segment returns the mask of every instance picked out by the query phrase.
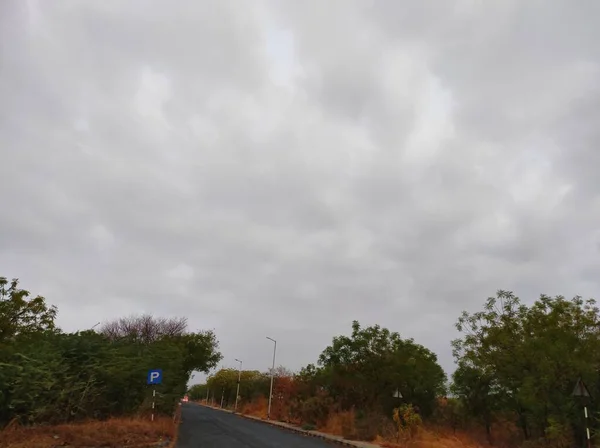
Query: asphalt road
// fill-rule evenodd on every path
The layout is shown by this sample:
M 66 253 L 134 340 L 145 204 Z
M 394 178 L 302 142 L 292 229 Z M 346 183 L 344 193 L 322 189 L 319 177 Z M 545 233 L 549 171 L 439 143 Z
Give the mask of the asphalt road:
M 331 444 L 321 439 L 306 436 L 278 428 L 265 423 L 257 422 L 229 413 L 185 402 L 182 406 L 182 418 L 180 426 L 177 448 L 326 448 L 331 448 L 336 445 Z

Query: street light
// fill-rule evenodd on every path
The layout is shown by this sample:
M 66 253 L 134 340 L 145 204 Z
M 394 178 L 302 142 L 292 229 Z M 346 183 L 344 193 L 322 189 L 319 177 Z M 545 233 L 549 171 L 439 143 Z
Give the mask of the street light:
M 237 408 L 239 393 L 241 376 L 242 362 L 241 360 L 237 359 L 234 360 L 240 363 L 238 374 L 237 390 L 235 404 L 234 412 L 237 412 Z
M 267 337 L 265 337 L 273 342 L 274 342 L 273 358 L 272 365 L 271 373 L 270 390 L 268 405 L 267 418 L 267 420 L 270 419 L 270 414 L 272 398 L 273 389 L 274 373 L 275 364 L 276 348 L 277 342 L 273 338 Z
M 92 330 L 97 326 L 100 325 L 101 322 L 98 322 L 89 329 Z

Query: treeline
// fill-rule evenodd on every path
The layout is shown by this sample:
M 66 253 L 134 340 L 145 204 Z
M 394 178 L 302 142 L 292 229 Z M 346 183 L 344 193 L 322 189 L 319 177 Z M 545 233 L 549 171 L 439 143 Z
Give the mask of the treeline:
M 499 291 L 496 297 L 488 299 L 482 311 L 471 314 L 464 312 L 456 326 L 463 336 L 453 342 L 454 355 L 458 365 L 451 388 L 470 419 L 479 421 L 485 428 L 490 440 L 494 440 L 493 425 L 509 420 L 518 430 L 519 440 L 539 442 L 540 446 L 564 447 L 584 444 L 585 424 L 583 405 L 590 407 L 589 422 L 594 440 L 598 439 L 595 434 L 598 427 L 598 405 L 591 401 L 600 391 L 600 313 L 594 300 L 584 300 L 580 297 L 568 300 L 561 296 L 551 297 L 543 295 L 531 306 L 526 306 L 511 292 Z M 573 394 L 580 378 L 592 397 L 578 397 Z
M 399 334 L 377 326 L 363 328 L 355 321 L 349 336 L 337 336 L 323 352 L 315 365 L 309 365 L 293 375 L 280 368 L 275 379 L 271 417 L 314 427 L 327 427 L 332 417 L 351 414 L 352 421 L 342 421 L 343 433 L 349 438 L 372 440 L 377 435 L 410 437 L 423 422 L 435 428 L 479 434 L 486 443 L 512 447 L 522 446 L 559 448 L 584 445 L 586 432 L 583 405 L 588 405 L 588 421 L 593 441 L 598 427 L 598 406 L 594 400 L 600 391 L 600 315 L 594 301 L 542 295 L 532 306 L 526 306 L 510 292 L 499 291 L 496 297 L 488 299 L 481 311 L 471 314 L 465 311 L 456 324 L 461 336 L 452 342 L 457 368 L 449 382 L 431 351 L 409 339 L 402 339 Z M 224 369 L 209 377 L 206 384 L 194 386 L 189 392 L 192 399 L 203 400 L 231 407 L 235 400 L 237 370 Z M 243 372 L 240 387 L 240 408 L 246 410 L 255 408 L 265 415 L 264 403 L 269 393 L 269 372 Z M 573 391 L 579 378 L 583 381 L 592 398 L 574 396 Z
M 146 315 L 124 318 L 104 324 L 98 332 L 91 330 L 69 333 L 62 331 L 54 325 L 58 309 L 48 305 L 42 296 L 31 298 L 29 292 L 19 288 L 18 281 L 0 277 L 0 428 L 13 420 L 25 424 L 60 423 L 86 419 L 101 419 L 147 412 L 150 407 L 152 391 L 146 383 L 148 369 L 163 369 L 163 383 L 157 387 L 156 408 L 157 413 L 172 413 L 179 399 L 184 395 L 192 371 L 210 371 L 221 359 L 216 338 L 212 331 L 188 332 L 185 319 L 163 319 Z

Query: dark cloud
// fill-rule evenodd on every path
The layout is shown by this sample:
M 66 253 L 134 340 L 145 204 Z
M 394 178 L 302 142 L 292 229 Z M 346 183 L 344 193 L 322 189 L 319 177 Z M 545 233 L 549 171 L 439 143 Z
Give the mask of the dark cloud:
M 187 316 L 193 328 L 216 328 L 228 365 L 237 356 L 251 369 L 269 366 L 271 336 L 280 342 L 279 362 L 295 369 L 314 360 L 333 335 L 348 331 L 352 319 L 385 325 L 432 348 L 451 371 L 450 341 L 457 335 L 452 325 L 463 309 L 476 310 L 497 288 L 512 289 L 529 302 L 540 293 L 593 296 L 598 290 L 600 223 L 599 141 L 600 117 L 598 2 L 589 0 L 574 7 L 571 2 L 399 2 L 340 1 L 326 2 L 195 2 L 40 2 L 4 1 L 0 6 L 0 135 L 2 170 L 0 177 L 0 274 L 20 277 L 23 285 L 60 306 L 59 324 L 70 330 L 90 327 L 100 320 L 141 312 Z

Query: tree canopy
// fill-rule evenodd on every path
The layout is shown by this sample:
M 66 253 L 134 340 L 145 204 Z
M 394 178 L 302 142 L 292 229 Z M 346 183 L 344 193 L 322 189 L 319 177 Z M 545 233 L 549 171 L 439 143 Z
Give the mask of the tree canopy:
M 323 351 L 318 360 L 326 386 L 332 397 L 338 401 L 343 409 L 355 406 L 366 408 L 381 407 L 390 412 L 394 404 L 393 393 L 398 389 L 407 400 L 417 405 L 425 414 L 431 414 L 437 397 L 445 392 L 446 375 L 437 361 L 437 357 L 434 353 L 410 339 L 402 339 L 399 333 L 391 331 L 378 325 L 362 328 L 357 320 L 352 323 L 352 331 L 350 336 L 341 335 L 333 338 L 332 344 Z
M 4 277 L 0 277 L 0 344 L 7 344 L 14 340 L 15 337 L 33 334 L 54 329 L 54 324 L 57 311 L 56 307 L 46 305 L 45 297 L 37 296 L 31 299 L 29 291 L 20 289 L 18 285 L 18 279 L 14 279 L 10 282 Z
M 511 292 L 499 291 L 497 296 L 488 299 L 483 310 L 472 314 L 464 312 L 457 324 L 457 329 L 464 335 L 453 342 L 454 354 L 458 367 L 453 377 L 453 391 L 463 402 L 470 415 L 484 423 L 491 439 L 492 422 L 511 418 L 519 427 L 525 440 L 545 440 L 546 445 L 557 439 L 569 441 L 584 434 L 581 405 L 571 394 L 579 377 L 587 384 L 592 396 L 598 396 L 600 357 L 600 314 L 595 302 L 578 297 L 568 300 L 561 296 L 551 297 L 543 294 L 532 306 L 526 306 Z
M 0 277 L 0 326 L 0 425 L 16 419 L 24 423 L 57 423 L 84 419 L 136 414 L 150 408 L 151 389 L 145 384 L 148 369 L 163 368 L 163 383 L 157 387 L 156 411 L 170 413 L 178 401 L 185 393 L 190 375 L 194 370 L 208 372 L 221 360 L 216 337 L 212 331 L 189 332 L 184 318 L 167 319 L 148 316 L 133 316 L 106 323 L 100 332 L 88 331 L 66 333 L 55 327 L 56 308 L 47 305 L 43 296 L 29 299 L 30 293 L 18 288 L 18 280 L 13 280 L 10 284 Z

